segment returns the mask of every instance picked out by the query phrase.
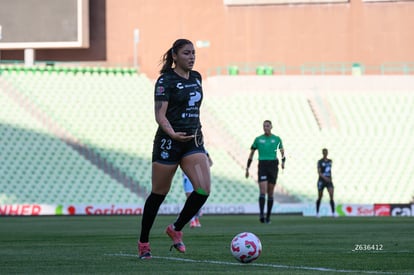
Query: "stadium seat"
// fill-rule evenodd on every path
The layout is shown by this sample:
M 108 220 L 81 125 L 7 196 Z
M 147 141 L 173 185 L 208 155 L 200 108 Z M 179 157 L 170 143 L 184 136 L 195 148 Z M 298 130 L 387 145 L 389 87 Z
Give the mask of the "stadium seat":
M 83 203 L 98 202 L 107 203 L 144 202 L 145 195 L 132 192 L 95 165 L 98 160 L 110 163 L 115 170 L 144 190 L 151 190 L 151 152 L 153 136 L 157 126 L 153 119 L 153 82 L 133 69 L 89 67 L 87 73 L 77 73 L 82 69 L 74 67 L 58 69 L 46 65 L 44 74 L 16 69 L 2 69 L 0 80 L 11 86 L 10 90 L 0 92 L 0 141 L 2 145 L 0 171 L 9 181 L 1 181 L 1 203 L 35 202 L 40 203 Z M 412 142 L 414 127 L 411 111 L 414 101 L 413 94 L 402 91 L 349 94 L 342 92 L 317 90 L 310 93 L 304 89 L 266 90 L 231 92 L 236 87 L 223 85 L 220 91 L 206 89 L 206 96 L 203 106 L 203 127 L 206 136 L 215 138 L 215 142 L 206 141 L 206 145 L 213 159 L 211 203 L 233 202 L 256 203 L 258 191 L 256 180 L 256 167 L 252 167 L 251 178 L 244 179 L 245 163 L 253 138 L 262 133 L 261 125 L 264 119 L 272 119 L 275 133 L 283 138 L 288 160 L 286 170 L 279 176 L 278 185 L 289 196 L 299 201 L 313 203 L 316 195 L 316 161 L 321 155 L 321 149 L 327 146 L 333 159 L 337 203 L 409 202 L 413 195 L 414 168 L 400 163 L 413 163 L 414 148 Z M 321 100 L 330 106 L 328 116 L 335 119 L 335 127 L 324 127 L 320 129 L 309 106 L 309 98 L 316 101 Z M 174 179 L 170 193 L 166 199 L 166 203 L 182 203 L 185 197 L 182 189 L 181 178 L 178 174 Z M 88 148 L 86 158 L 62 140 L 69 137 L 73 138 Z M 383 158 L 383 151 L 392 146 L 395 158 Z M 57 134 L 61 129 L 69 136 L 59 138 Z M 219 130 L 219 134 L 212 132 L 213 126 Z M 233 71 L 228 73 L 238 74 L 238 66 Z M 15 98 L 24 98 L 25 104 Z

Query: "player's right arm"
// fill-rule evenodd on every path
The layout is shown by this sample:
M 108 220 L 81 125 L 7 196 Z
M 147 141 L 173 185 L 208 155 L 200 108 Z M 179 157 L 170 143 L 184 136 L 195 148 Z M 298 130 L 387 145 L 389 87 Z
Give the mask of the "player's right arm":
M 206 153 L 208 160 L 210 168 L 213 164 L 213 161 L 209 154 L 210 153 Z
M 155 101 L 154 108 L 156 121 L 163 131 L 171 137 L 172 139 L 183 142 L 191 140 L 194 136 L 187 136 L 185 132 L 175 132 L 166 116 L 166 114 L 168 107 L 168 101 Z
M 251 149 L 247 162 L 247 164 L 245 173 L 245 177 L 248 178 L 249 176 L 249 169 L 252 162 L 253 157 L 256 149 L 252 148 Z

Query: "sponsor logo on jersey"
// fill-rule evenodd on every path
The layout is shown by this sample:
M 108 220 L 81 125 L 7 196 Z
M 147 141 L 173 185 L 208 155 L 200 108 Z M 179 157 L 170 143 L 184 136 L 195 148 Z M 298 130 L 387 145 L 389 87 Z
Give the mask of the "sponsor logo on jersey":
M 177 82 L 176 88 L 180 89 L 184 89 L 184 85 L 180 82 L 178 84 Z
M 165 90 L 163 86 L 158 86 L 156 90 L 156 94 L 157 96 L 164 95 Z
M 195 106 L 197 102 L 199 102 L 201 99 L 201 93 L 197 91 L 194 91 L 189 93 L 190 97 L 188 102 L 188 106 Z
M 190 88 L 200 86 L 197 84 L 188 84 L 183 87 L 187 88 Z

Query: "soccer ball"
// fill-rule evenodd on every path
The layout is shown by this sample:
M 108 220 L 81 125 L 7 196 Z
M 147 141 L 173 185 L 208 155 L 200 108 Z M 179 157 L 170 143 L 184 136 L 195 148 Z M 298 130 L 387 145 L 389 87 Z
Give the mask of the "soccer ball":
M 262 246 L 260 240 L 257 236 L 252 233 L 248 232 L 243 232 L 238 234 L 232 239 L 231 244 L 230 250 L 234 258 L 242 263 L 249 263 L 257 259 L 260 255 L 262 250 Z

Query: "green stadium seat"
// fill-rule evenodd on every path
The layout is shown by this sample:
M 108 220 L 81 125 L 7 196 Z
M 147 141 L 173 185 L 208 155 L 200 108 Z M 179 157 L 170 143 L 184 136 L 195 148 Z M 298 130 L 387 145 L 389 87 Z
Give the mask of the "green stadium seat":
M 357 94 L 313 92 L 314 98 L 322 98 L 330 106 L 329 115 L 335 118 L 336 125 L 319 129 L 308 103 L 309 92 L 290 89 L 286 91 L 260 91 L 223 94 L 218 95 L 207 91 L 202 111 L 209 114 L 203 122 L 207 136 L 215 136 L 209 129 L 214 125 L 224 137 L 217 143 L 207 145 L 214 162 L 212 169 L 212 193 L 209 199 L 210 203 L 234 202 L 257 203 L 258 190 L 253 167 L 251 172 L 253 178 L 244 179 L 244 166 L 253 138 L 262 132 L 261 124 L 264 119 L 275 117 L 274 132 L 281 135 L 287 148 L 288 164 L 286 170 L 279 177 L 278 186 L 287 194 L 303 202 L 313 203 L 316 190 L 316 162 L 322 147 L 328 147 L 334 160 L 336 197 L 337 203 L 396 202 L 406 202 L 412 199 L 413 193 L 414 168 L 400 163 L 414 163 L 414 150 L 412 142 L 414 127 L 411 110 L 414 105 L 414 97 L 409 93 L 394 91 L 390 93 L 380 91 L 376 94 Z M 47 65 L 43 74 L 31 73 L 16 69 L 4 69 L 0 77 L 12 85 L 15 91 L 33 105 L 45 117 L 87 146 L 95 153 L 112 164 L 122 174 L 133 179 L 136 184 L 148 191 L 151 185 L 151 152 L 153 136 L 156 126 L 153 118 L 153 82 L 132 69 L 124 68 L 96 68 L 61 67 L 60 71 Z M 0 189 L 6 194 L 0 198 L 2 203 L 16 203 L 24 201 L 43 203 L 89 203 L 93 202 L 112 203 L 135 203 L 144 201 L 144 195 L 137 195 L 106 174 L 55 136 L 53 130 L 35 116 L 4 93 L 0 93 L 0 141 L 2 145 L 0 164 L 7 164 L 0 171 L 10 182 L 1 181 Z M 176 175 L 166 203 L 182 203 L 184 199 L 180 174 Z M 399 158 L 383 158 L 383 151 L 386 146 L 385 139 L 392 143 L 393 151 Z M 229 68 L 228 75 L 238 75 L 238 67 Z M 270 67 L 263 66 L 263 75 L 271 75 Z M 397 144 L 392 142 L 395 136 L 399 136 Z M 76 73 L 86 69 L 88 73 Z M 398 187 L 389 183 L 398 182 Z
M 238 75 L 239 73 L 239 68 L 236 66 L 230 66 L 228 69 L 228 74 L 231 75 Z

